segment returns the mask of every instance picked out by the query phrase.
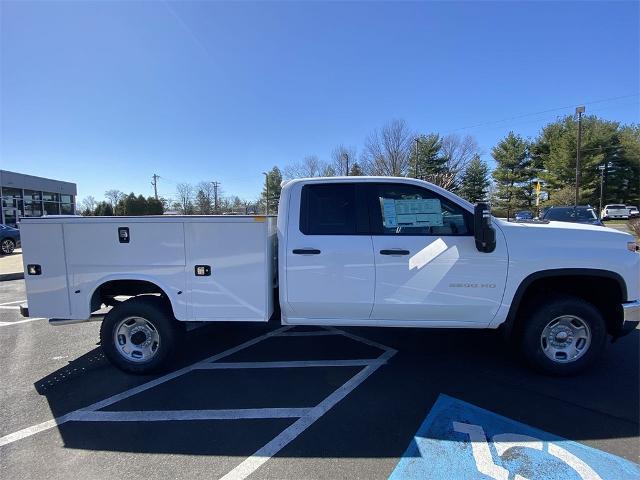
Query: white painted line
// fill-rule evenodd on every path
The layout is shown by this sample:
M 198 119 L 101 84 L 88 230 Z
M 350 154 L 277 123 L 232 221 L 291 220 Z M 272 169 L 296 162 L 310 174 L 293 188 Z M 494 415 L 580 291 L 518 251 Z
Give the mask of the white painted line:
M 263 362 L 231 362 L 227 363 L 221 362 L 198 365 L 195 369 L 202 370 L 235 369 L 255 369 L 278 368 L 296 368 L 319 367 L 342 367 L 365 366 L 385 363 L 385 361 L 377 359 L 332 360 L 306 361 L 285 361 Z
M 46 318 L 28 318 L 24 319 L 12 322 L 0 322 L 0 327 L 5 326 L 13 325 L 31 322 L 34 321 L 42 320 L 46 320 Z
M 295 332 L 297 331 L 289 332 L 285 332 L 278 335 L 280 337 L 294 337 L 317 336 L 322 336 L 339 335 L 339 333 L 332 331 L 321 330 L 319 331 L 305 331 Z
M 239 480 L 244 479 L 250 475 L 288 444 L 302 433 L 329 410 L 350 393 L 379 368 L 382 363 L 374 365 L 369 365 L 341 386 L 310 411 L 307 415 L 300 418 L 286 429 L 224 476 L 220 480 Z M 384 347 L 385 351 L 378 359 L 385 362 L 397 352 L 389 347 Z
M 21 309 L 20 308 L 20 306 L 6 305 L 0 305 L 0 309 L 17 310 Z
M 91 422 L 143 422 L 166 421 L 213 420 L 261 419 L 284 418 L 299 418 L 309 413 L 310 408 L 262 408 L 260 409 L 231 409 L 209 410 L 181 410 L 159 411 L 76 411 L 69 415 L 68 421 Z
M 17 301 L 12 301 L 1 303 L 0 302 L 0 306 L 10 305 L 18 303 L 23 303 L 27 301 L 25 300 L 15 300 Z
M 359 342 L 369 345 L 382 350 L 386 352 L 387 351 L 393 351 L 395 354 L 397 351 L 387 346 L 366 338 L 337 329 L 333 327 L 328 327 L 331 331 L 335 331 L 338 334 Z
M 164 383 L 192 371 L 196 366 L 201 364 L 215 361 L 247 348 L 268 338 L 290 328 L 290 326 L 285 326 L 252 339 L 237 346 L 196 363 L 120 393 L 86 407 L 56 418 L 18 431 L 0 438 L 0 447 L 62 424 L 70 420 L 71 415 L 81 411 L 95 411 Z

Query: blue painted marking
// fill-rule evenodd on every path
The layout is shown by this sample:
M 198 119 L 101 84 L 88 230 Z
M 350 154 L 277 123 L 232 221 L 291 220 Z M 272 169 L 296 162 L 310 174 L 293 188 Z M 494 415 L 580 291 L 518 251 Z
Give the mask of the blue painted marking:
M 640 480 L 640 465 L 608 453 L 551 434 L 445 395 L 440 395 L 391 475 L 389 480 L 420 479 L 485 479 L 508 480 L 540 479 L 559 480 Z

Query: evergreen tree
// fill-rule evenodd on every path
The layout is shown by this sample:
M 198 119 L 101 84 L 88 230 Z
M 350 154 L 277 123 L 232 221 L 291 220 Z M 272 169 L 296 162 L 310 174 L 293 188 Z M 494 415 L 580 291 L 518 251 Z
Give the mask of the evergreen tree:
M 481 160 L 480 155 L 476 154 L 466 168 L 462 176 L 460 191 L 461 196 L 473 203 L 475 203 L 486 198 L 490 183 L 489 176 L 489 169 L 487 164 Z
M 514 210 L 522 205 L 524 194 L 522 193 L 525 188 L 529 188 L 536 174 L 535 170 L 532 166 L 528 142 L 518 135 L 510 133 L 492 149 L 492 155 L 497 165 L 492 174 L 496 184 L 495 198 L 497 203 L 496 207 L 505 209 L 509 218 Z
M 162 215 L 164 212 L 164 207 L 163 203 L 160 199 L 156 199 L 153 197 L 147 197 L 147 215 Z
M 266 209 L 267 199 L 267 189 L 268 191 L 268 203 L 269 209 L 267 214 L 277 212 L 281 190 L 282 176 L 280 169 L 275 165 L 268 173 L 266 179 L 264 188 L 261 197 L 261 201 Z
M 364 175 L 364 174 L 359 164 L 357 162 L 353 164 L 349 172 L 349 176 L 360 176 Z
M 447 172 L 447 162 L 448 158 L 442 153 L 442 143 L 439 135 L 434 133 L 424 135 L 420 135 L 417 139 L 417 146 L 415 141 L 411 150 L 409 162 L 410 176 L 427 180 L 438 185 L 439 176 Z M 416 171 L 416 162 L 418 170 Z M 417 163 L 416 160 L 416 153 L 417 155 Z
M 213 207 L 212 202 L 210 197 L 203 189 L 199 189 L 196 195 L 195 202 L 195 213 L 202 215 L 210 215 L 213 211 Z
M 95 209 L 94 214 L 96 216 L 113 216 L 114 214 L 112 205 L 108 202 L 104 201 L 98 203 Z

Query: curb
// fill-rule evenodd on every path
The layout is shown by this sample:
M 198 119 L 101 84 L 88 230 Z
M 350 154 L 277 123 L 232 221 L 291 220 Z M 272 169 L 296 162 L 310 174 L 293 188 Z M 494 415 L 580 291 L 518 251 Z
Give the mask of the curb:
M 17 273 L 0 274 L 0 282 L 7 281 L 24 279 L 24 272 L 15 272 Z

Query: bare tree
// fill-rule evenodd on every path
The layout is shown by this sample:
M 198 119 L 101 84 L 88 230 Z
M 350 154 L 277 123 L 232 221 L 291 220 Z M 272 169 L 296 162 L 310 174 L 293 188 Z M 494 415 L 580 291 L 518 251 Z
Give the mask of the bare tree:
M 193 186 L 187 183 L 180 183 L 176 185 L 176 192 L 178 199 L 176 203 L 179 209 L 180 213 L 187 215 L 192 214 L 194 209 L 193 204 L 194 195 L 194 191 Z
M 88 196 L 82 200 L 81 205 L 82 210 L 83 214 L 86 212 L 91 212 L 92 215 L 96 207 L 96 203 L 97 203 L 94 197 L 92 196 Z
M 105 192 L 105 196 L 109 201 L 113 209 L 114 215 L 117 215 L 117 208 L 116 208 L 118 204 L 126 195 L 122 192 L 116 189 L 112 189 Z
M 337 176 L 346 176 L 351 168 L 356 162 L 356 151 L 355 147 L 347 147 L 341 144 L 334 148 L 331 154 L 331 160 L 332 158 L 331 166 Z
M 214 194 L 214 185 L 210 182 L 203 181 L 198 183 L 195 190 L 195 207 L 196 213 L 203 215 L 208 215 L 214 212 L 215 201 Z
M 441 143 L 441 148 L 444 155 L 447 159 L 446 170 L 436 183 L 440 186 L 446 189 L 454 189 L 458 186 L 461 176 L 475 155 L 480 155 L 481 152 L 477 142 L 473 136 L 469 135 L 461 136 L 457 134 L 450 134 L 443 137 Z
M 374 175 L 395 176 L 406 176 L 409 165 L 410 150 L 414 136 L 410 131 L 404 120 L 394 120 L 383 126 L 381 130 L 372 132 L 366 140 L 361 160 L 366 172 Z
M 327 173 L 327 163 L 322 161 L 315 155 L 311 155 L 304 158 L 303 162 L 296 163 L 289 165 L 284 168 L 284 176 L 286 179 L 303 178 L 307 178 L 323 176 Z

